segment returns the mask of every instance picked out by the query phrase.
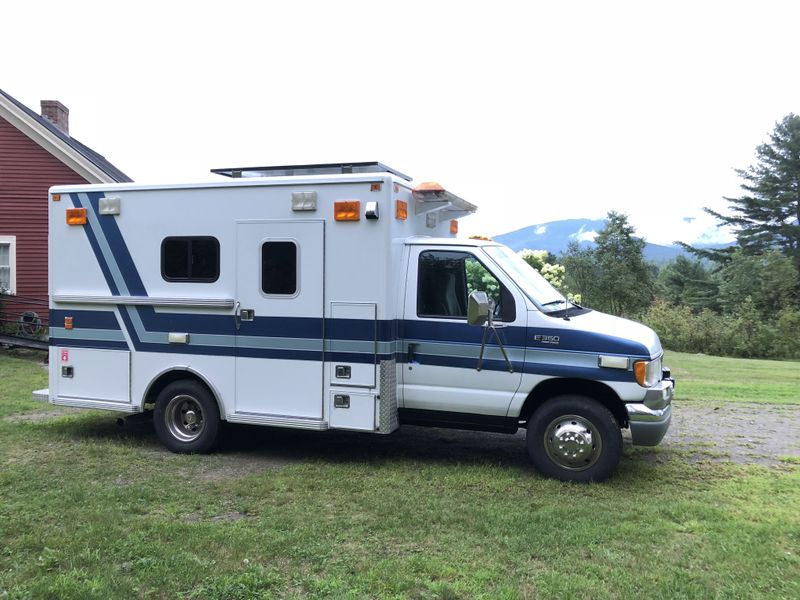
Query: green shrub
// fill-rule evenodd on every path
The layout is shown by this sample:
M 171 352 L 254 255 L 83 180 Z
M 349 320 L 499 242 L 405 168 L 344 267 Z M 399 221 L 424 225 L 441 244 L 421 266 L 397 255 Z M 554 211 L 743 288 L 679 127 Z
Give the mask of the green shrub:
M 800 358 L 800 311 L 789 308 L 784 309 L 772 320 L 765 320 L 751 298 L 745 297 L 732 315 L 722 315 L 706 309 L 696 313 L 686 306 L 675 306 L 663 301 L 655 302 L 642 317 L 642 321 L 656 331 L 665 347 L 675 351 L 750 358 Z

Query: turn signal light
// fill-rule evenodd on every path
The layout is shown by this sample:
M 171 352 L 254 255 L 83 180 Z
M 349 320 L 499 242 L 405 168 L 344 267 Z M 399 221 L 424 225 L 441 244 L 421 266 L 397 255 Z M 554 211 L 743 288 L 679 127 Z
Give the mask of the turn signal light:
M 84 225 L 87 221 L 87 217 L 86 208 L 71 208 L 66 210 L 66 223 L 69 225 Z
M 336 201 L 334 205 L 334 216 L 336 221 L 356 221 L 360 220 L 360 200 L 353 200 L 351 201 Z
M 450 233 L 454 235 L 458 233 L 458 221 L 456 220 L 451 220 L 450 223 Z
M 408 206 L 407 202 L 398 199 L 396 202 L 396 219 L 401 220 L 407 220 L 408 210 Z

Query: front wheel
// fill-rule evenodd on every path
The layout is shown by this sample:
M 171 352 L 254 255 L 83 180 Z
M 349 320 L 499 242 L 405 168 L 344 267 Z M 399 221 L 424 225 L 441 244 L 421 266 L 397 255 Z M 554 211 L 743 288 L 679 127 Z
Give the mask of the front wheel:
M 622 453 L 622 438 L 619 426 L 610 411 L 597 401 L 586 397 L 569 395 L 551 398 L 535 411 L 529 420 L 527 431 L 527 447 L 530 458 L 537 470 L 544 475 L 564 481 L 584 482 L 605 480 L 612 475 L 618 464 Z
M 215 400 L 204 386 L 195 381 L 185 380 L 171 383 L 164 388 L 157 398 L 154 413 L 154 425 L 158 437 L 169 450 L 179 453 L 202 453 L 210 451 L 217 439 L 220 421 L 219 409 Z

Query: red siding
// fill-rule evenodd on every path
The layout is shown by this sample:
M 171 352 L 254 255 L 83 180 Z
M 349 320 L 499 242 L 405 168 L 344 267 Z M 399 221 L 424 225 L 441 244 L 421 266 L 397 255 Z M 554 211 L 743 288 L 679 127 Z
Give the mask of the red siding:
M 16 295 L 46 300 L 48 295 L 47 282 L 48 218 L 48 190 L 51 185 L 87 183 L 85 179 L 77 174 L 5 120 L 0 117 L 0 235 L 16 235 Z

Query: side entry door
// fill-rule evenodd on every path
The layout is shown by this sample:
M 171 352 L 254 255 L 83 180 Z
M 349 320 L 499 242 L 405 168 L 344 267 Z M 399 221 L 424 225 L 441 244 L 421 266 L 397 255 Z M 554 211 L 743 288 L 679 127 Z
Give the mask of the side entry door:
M 523 362 L 526 319 L 523 300 L 486 267 L 479 256 L 467 250 L 444 248 L 434 249 L 411 245 L 408 283 L 404 305 L 403 335 L 406 363 L 403 369 L 403 408 L 411 409 L 500 416 L 506 416 L 511 400 L 521 383 L 521 366 Z M 486 332 L 485 327 L 468 325 L 467 320 L 468 293 L 479 290 L 487 292 L 496 302 L 495 330 Z M 483 360 L 478 371 L 480 353 L 484 334 L 487 333 Z M 503 344 L 508 360 L 501 353 L 498 337 Z
M 282 221 L 273 220 L 237 222 L 236 367 L 236 391 L 235 410 L 237 414 L 268 415 L 315 419 L 321 419 L 323 414 L 323 336 L 324 221 Z

